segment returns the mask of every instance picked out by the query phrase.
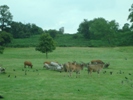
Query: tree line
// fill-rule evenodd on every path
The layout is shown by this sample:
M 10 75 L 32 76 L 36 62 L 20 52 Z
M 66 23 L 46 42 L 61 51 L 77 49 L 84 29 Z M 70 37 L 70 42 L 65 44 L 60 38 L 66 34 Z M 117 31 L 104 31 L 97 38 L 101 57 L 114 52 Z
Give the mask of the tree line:
M 84 38 L 85 39 L 89 41 L 92 40 L 102 40 L 107 41 L 110 46 L 124 46 L 133 45 L 133 4 L 132 4 L 130 9 L 129 10 L 128 20 L 131 22 L 131 25 L 127 23 L 124 24 L 122 28 L 120 28 L 119 23 L 114 20 L 110 21 L 105 20 L 107 19 L 101 18 L 94 18 L 93 20 L 89 20 L 85 19 L 80 23 L 78 28 L 77 30 L 78 32 L 74 34 L 74 38 L 76 39 L 80 35 L 82 35 Z M 13 16 L 10 11 L 8 6 L 7 5 L 3 5 L 1 6 L 0 7 L 0 50 L 1 52 L 4 48 L 2 47 L 4 46 L 12 41 L 12 39 L 23 38 L 29 38 L 33 35 L 47 34 L 51 36 L 53 39 L 57 37 L 59 35 L 57 34 L 63 35 L 64 33 L 64 27 L 62 27 L 58 30 L 54 29 L 44 30 L 40 27 L 35 24 L 26 23 L 28 24 L 26 24 L 21 22 L 17 22 L 13 21 Z
M 126 22 L 122 28 L 119 28 L 119 22 L 118 24 L 115 20 L 109 21 L 108 21 L 103 18 L 95 18 L 95 19 L 88 21 L 89 20 L 85 19 L 84 20 L 79 26 L 77 35 L 78 34 L 82 34 L 84 37 L 85 38 L 89 40 L 102 40 L 107 41 L 111 46 L 115 45 L 113 46 L 122 45 L 133 45 L 133 40 L 132 36 L 133 38 L 132 26 L 131 26 L 127 23 Z M 128 42 L 127 40 L 128 38 Z

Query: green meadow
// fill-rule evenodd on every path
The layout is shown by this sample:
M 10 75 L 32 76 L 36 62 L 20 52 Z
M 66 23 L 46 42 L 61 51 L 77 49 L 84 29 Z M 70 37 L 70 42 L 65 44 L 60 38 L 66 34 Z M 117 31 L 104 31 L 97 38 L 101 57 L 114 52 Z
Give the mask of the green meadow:
M 30 48 L 5 48 L 4 53 L 0 55 L 0 65 L 6 69 L 6 74 L 0 74 L 0 95 L 4 97 L 3 100 L 133 100 L 133 47 L 129 47 L 101 47 L 97 48 L 83 47 L 58 47 L 52 52 L 48 54 L 48 58 L 47 60 L 44 54 L 34 50 L 36 49 L 32 47 Z M 109 69 L 103 69 L 98 77 L 97 73 L 92 73 L 92 77 L 88 74 L 86 66 L 80 73 L 80 77 L 76 78 L 76 73 L 73 73 L 72 77 L 68 77 L 66 72 L 61 73 L 56 71 L 49 70 L 43 69 L 43 61 L 56 61 L 63 64 L 69 61 L 73 61 L 89 63 L 92 59 L 100 59 L 106 62 L 110 63 Z M 34 64 L 32 69 L 28 68 L 24 68 L 23 62 L 26 60 L 30 61 Z M 112 75 L 109 73 L 112 72 Z

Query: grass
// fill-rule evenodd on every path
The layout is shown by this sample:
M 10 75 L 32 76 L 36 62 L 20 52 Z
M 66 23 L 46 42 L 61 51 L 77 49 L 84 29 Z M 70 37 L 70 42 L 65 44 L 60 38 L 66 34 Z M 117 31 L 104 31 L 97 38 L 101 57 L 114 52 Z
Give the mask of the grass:
M 82 35 L 78 34 L 78 35 L 74 34 L 66 34 L 60 35 L 58 34 L 54 39 L 54 40 L 56 44 L 56 46 L 61 47 L 74 47 L 72 46 L 77 47 L 97 47 L 106 46 L 110 46 L 106 40 L 91 40 L 85 39 Z M 39 39 L 40 35 L 34 35 L 29 38 L 25 38 L 21 39 L 23 38 L 17 39 L 13 39 L 12 42 L 7 45 L 9 47 L 23 47 L 21 48 L 26 47 L 34 47 L 39 43 Z M 78 37 L 76 38 L 74 38 L 75 35 Z
M 0 74 L 0 93 L 4 98 L 4 100 L 132 100 L 133 98 L 133 68 L 132 64 L 133 58 L 133 47 L 129 47 L 99 48 L 76 47 L 58 47 L 56 50 L 51 53 L 48 54 L 49 59 L 46 59 L 45 54 L 35 51 L 35 48 L 6 48 L 4 52 L 4 54 L 0 55 L 0 65 L 7 69 L 5 74 Z M 96 73 L 92 73 L 92 77 L 89 76 L 85 68 L 81 72 L 81 74 L 79 78 L 75 78 L 76 76 L 74 72 L 72 77 L 64 77 L 64 75 L 68 75 L 64 72 L 60 73 L 59 72 L 43 69 L 43 62 L 47 60 L 52 61 L 57 61 L 62 64 L 68 62 L 68 61 L 89 62 L 94 59 L 100 59 L 106 62 L 107 62 L 111 63 L 108 69 L 103 69 L 99 77 L 98 78 Z M 25 70 L 22 63 L 26 60 L 30 60 L 33 64 L 33 69 L 26 68 Z M 111 76 L 110 73 L 112 70 L 113 74 Z M 25 76 L 25 71 L 26 71 L 27 74 Z M 126 76 L 129 79 L 125 79 Z M 103 72 L 106 71 L 105 75 Z M 128 74 L 131 73 L 131 75 Z M 10 77 L 7 76 L 10 75 Z

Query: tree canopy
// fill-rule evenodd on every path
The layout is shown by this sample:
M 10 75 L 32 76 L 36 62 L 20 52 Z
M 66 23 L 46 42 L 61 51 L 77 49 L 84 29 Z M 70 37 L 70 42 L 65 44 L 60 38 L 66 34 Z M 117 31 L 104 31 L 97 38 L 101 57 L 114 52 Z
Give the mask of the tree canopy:
M 47 33 L 43 33 L 40 37 L 39 39 L 39 43 L 36 48 L 36 50 L 42 52 L 42 53 L 46 53 L 46 58 L 48 58 L 48 52 L 51 52 L 56 49 L 55 43 L 52 37 Z
M 34 24 L 29 24 L 31 23 L 25 24 L 24 24 L 20 22 L 15 22 L 13 21 L 11 25 L 11 28 L 8 30 L 6 30 L 12 34 L 14 38 L 29 38 L 30 36 L 39 34 L 43 33 L 43 29 Z
M 7 27 L 11 24 L 13 17 L 9 10 L 9 7 L 7 5 L 3 5 L 1 6 L 0 7 L 0 26 L 1 30 L 7 29 L 5 28 Z

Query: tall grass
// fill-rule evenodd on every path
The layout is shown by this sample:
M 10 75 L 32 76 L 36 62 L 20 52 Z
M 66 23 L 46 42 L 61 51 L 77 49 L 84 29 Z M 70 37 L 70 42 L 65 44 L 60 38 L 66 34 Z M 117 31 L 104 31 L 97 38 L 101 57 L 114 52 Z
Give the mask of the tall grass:
M 100 48 L 74 47 L 58 47 L 57 49 L 48 55 L 49 57 L 50 58 L 46 59 L 45 54 L 35 51 L 35 48 L 6 48 L 4 52 L 4 54 L 0 55 L 0 65 L 2 65 L 2 67 L 6 68 L 6 73 L 4 74 L 0 74 L 0 93 L 4 98 L 4 100 L 132 100 L 133 98 L 133 68 L 132 64 L 133 58 L 133 47 L 130 47 Z M 91 61 L 93 59 L 100 59 L 106 62 L 107 62 L 111 63 L 108 69 L 103 69 L 101 73 L 99 78 L 96 73 L 93 73 L 91 78 L 87 73 L 87 69 L 85 68 L 81 72 L 80 77 L 76 78 L 76 76 L 74 72 L 72 76 L 73 77 L 69 77 L 68 78 L 67 73 L 63 72 L 61 73 L 54 71 L 43 69 L 43 62 L 47 60 L 52 61 L 57 61 L 62 64 L 65 63 L 69 61 L 75 61 L 80 62 L 82 61 L 87 63 Z M 23 62 L 26 60 L 30 60 L 33 64 L 33 69 L 28 68 L 24 69 Z M 109 72 L 113 72 L 112 76 Z M 126 76 L 129 79 L 125 79 Z M 106 71 L 105 75 L 103 72 Z M 25 76 L 25 72 L 26 70 L 26 74 Z M 130 73 L 131 75 L 128 74 Z

